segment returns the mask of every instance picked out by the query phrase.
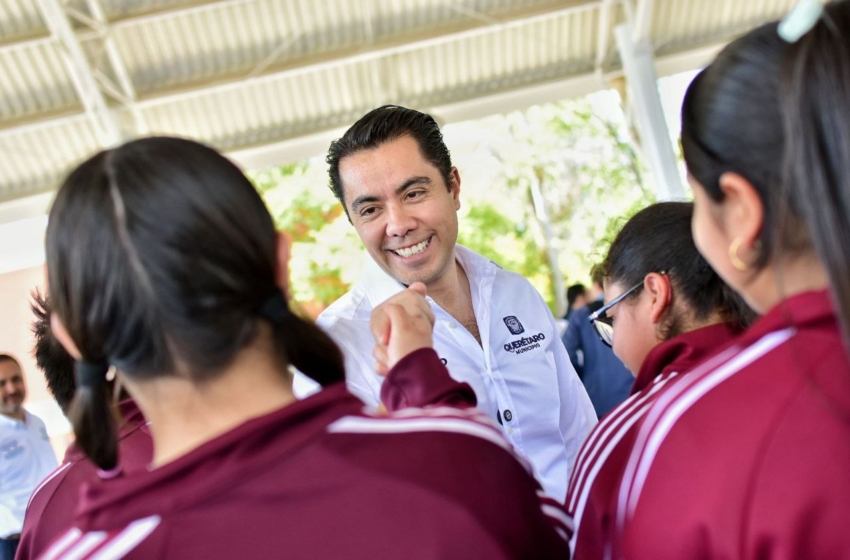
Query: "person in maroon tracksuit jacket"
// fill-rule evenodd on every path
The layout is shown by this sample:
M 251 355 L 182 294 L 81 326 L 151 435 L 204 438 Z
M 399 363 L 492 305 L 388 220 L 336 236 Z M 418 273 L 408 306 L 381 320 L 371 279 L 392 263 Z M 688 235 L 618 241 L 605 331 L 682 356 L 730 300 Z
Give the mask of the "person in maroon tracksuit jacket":
M 566 503 L 567 510 L 573 521 L 571 528 L 571 548 L 575 559 L 603 559 L 609 556 L 616 509 L 617 490 L 636 435 L 636 422 L 645 415 L 650 405 L 689 373 L 692 368 L 734 339 L 752 319 L 752 312 L 713 271 L 696 249 L 691 232 L 692 202 L 663 202 L 645 208 L 629 220 L 617 235 L 601 267 L 609 302 L 595 317 L 594 325 L 603 341 L 613 345 L 614 352 L 637 377 L 630 397 L 603 417 L 580 450 L 576 468 L 571 478 Z
M 114 470 L 118 460 L 114 427 L 103 382 L 111 365 L 149 422 L 155 449 L 150 471 L 127 473 L 86 486 L 73 528 L 56 538 L 44 558 L 426 558 L 567 558 L 563 511 L 543 497 L 526 464 L 517 458 L 497 427 L 475 409 L 447 406 L 475 402 L 470 388 L 462 383 L 431 392 L 427 379 L 448 374 L 430 345 L 433 317 L 423 296 L 408 289 L 399 296 L 419 302 L 411 307 L 388 301 L 383 329 L 377 329 L 381 363 L 397 393 L 387 396 L 390 410 L 406 404 L 431 404 L 387 413 L 371 412 L 345 389 L 342 353 L 320 329 L 291 311 L 287 301 L 289 244 L 275 226 L 258 193 L 237 167 L 211 148 L 186 140 L 159 137 L 133 141 L 94 156 L 72 171 L 61 187 L 51 210 L 47 236 L 47 261 L 54 334 L 77 360 L 77 392 L 70 412 L 78 445 L 102 471 Z M 324 386 L 321 392 L 299 402 L 292 395 L 290 365 Z
M 697 247 L 720 276 L 762 315 L 731 347 L 694 371 L 654 403 L 641 422 L 619 491 L 614 557 L 641 559 L 850 559 L 850 315 L 850 2 L 801 2 L 782 24 L 765 25 L 730 44 L 690 85 L 682 107 L 682 144 L 695 200 L 693 230 Z
M 36 488 L 31 497 L 28 505 L 16 558 L 22 560 L 39 557 L 57 536 L 71 527 L 77 507 L 82 486 L 100 479 L 103 474 L 73 442 L 67 449 L 62 464 Z M 35 338 L 34 355 L 38 366 L 44 373 L 48 388 L 66 416 L 76 388 L 74 378 L 74 360 L 52 335 L 50 328 L 50 309 L 47 300 L 36 293 L 31 306 L 36 318 L 33 324 L 33 331 Z M 132 399 L 125 398 L 119 403 L 118 410 L 121 421 L 118 434 L 119 460 L 120 472 L 128 472 L 144 469 L 149 465 L 153 454 L 152 441 L 146 421 Z

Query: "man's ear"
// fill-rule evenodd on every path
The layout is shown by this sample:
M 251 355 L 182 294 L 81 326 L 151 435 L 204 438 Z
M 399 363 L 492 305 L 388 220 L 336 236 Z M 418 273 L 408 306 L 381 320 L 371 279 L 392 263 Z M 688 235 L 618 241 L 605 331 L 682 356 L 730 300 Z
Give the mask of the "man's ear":
M 739 239 L 742 247 L 753 247 L 756 243 L 763 228 L 765 210 L 761 199 L 755 187 L 745 177 L 733 172 L 726 172 L 719 178 L 719 186 L 724 195 L 722 203 L 723 207 L 723 220 L 722 227 L 730 240 Z
M 456 167 L 452 167 L 450 171 L 449 179 L 450 179 L 449 189 L 452 194 L 454 201 L 456 210 L 459 210 L 461 206 L 459 195 L 461 182 L 459 173 Z
M 668 276 L 654 272 L 646 275 L 644 282 L 644 290 L 651 296 L 650 311 L 650 318 L 653 324 L 658 324 L 665 312 L 669 307 L 672 301 L 672 292 Z
M 291 256 L 291 238 L 285 231 L 278 231 L 276 238 L 276 258 L 275 281 L 276 285 L 280 288 L 287 297 L 289 296 L 289 286 L 290 282 L 289 273 L 289 263 Z

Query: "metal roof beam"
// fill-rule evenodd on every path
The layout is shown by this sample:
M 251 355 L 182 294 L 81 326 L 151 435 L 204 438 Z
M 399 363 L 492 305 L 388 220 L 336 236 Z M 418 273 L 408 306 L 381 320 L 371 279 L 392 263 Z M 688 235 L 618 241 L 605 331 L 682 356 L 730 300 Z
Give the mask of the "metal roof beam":
M 100 144 L 105 147 L 113 145 L 120 141 L 121 135 L 116 116 L 108 106 L 102 92 L 98 87 L 93 71 L 72 28 L 68 15 L 63 10 L 58 0 L 37 0 L 41 12 L 53 36 L 63 45 L 66 64 L 72 80 L 87 114 L 94 124 Z
M 608 47 L 610 40 L 610 34 L 611 20 L 614 0 L 604 0 L 599 9 L 599 25 L 597 35 L 597 49 L 595 65 L 597 72 L 602 72 L 605 59 L 608 51 Z
M 633 41 L 636 44 L 644 40 L 649 40 L 650 27 L 652 20 L 652 14 L 654 6 L 654 0 L 638 0 L 634 15 L 633 28 Z
M 143 135 L 148 133 L 148 127 L 143 114 L 136 103 L 137 97 L 135 88 L 112 35 L 109 23 L 98 0 L 87 0 L 87 5 L 94 20 L 101 28 L 103 35 L 103 45 L 108 59 L 112 67 L 124 97 L 122 101 L 129 110 L 133 119 L 134 127 L 133 133 Z

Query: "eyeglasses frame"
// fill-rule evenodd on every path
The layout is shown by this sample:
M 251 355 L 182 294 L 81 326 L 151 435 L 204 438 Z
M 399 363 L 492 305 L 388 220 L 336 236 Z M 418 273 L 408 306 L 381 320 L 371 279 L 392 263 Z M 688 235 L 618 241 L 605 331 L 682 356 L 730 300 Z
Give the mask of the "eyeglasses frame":
M 643 286 L 645 281 L 645 277 L 641 281 L 630 288 L 615 298 L 593 313 L 588 317 L 588 321 L 593 325 L 594 329 L 602 342 L 608 347 L 612 347 L 612 342 L 607 341 L 595 324 L 597 321 L 612 327 L 612 325 L 605 323 L 604 319 L 608 311 L 616 305 L 625 299 L 639 288 Z M 666 276 L 667 271 L 659 271 L 658 274 Z

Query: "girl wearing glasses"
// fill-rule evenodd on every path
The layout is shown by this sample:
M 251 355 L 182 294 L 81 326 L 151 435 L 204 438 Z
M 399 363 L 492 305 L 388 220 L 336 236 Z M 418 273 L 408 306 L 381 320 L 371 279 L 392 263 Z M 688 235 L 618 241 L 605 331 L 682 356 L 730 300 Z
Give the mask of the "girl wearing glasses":
M 667 202 L 653 205 L 637 213 L 619 232 L 602 264 L 607 304 L 590 316 L 600 336 L 636 377 L 631 397 L 602 418 L 581 449 L 570 483 L 566 504 L 575 526 L 571 541 L 575 559 L 605 558 L 615 511 L 612 501 L 636 434 L 635 424 L 647 411 L 652 403 L 697 364 L 741 332 L 752 313 L 723 282 L 696 249 L 691 233 L 693 203 Z
M 696 244 L 709 263 L 762 317 L 729 347 L 692 372 L 656 402 L 643 420 L 618 495 L 616 555 L 624 558 L 823 559 L 850 558 L 850 361 L 850 10 L 850 2 L 802 2 L 782 23 L 765 26 L 732 43 L 691 84 L 682 107 L 682 144 L 695 199 L 693 228 Z

